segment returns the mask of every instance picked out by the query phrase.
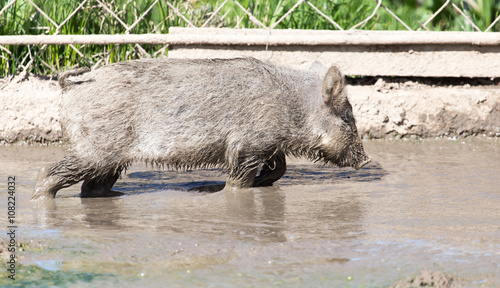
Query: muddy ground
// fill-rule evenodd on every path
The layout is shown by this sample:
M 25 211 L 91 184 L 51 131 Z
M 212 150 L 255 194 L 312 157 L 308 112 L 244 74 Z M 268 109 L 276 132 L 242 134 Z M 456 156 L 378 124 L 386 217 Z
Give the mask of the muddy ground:
M 359 132 L 363 138 L 437 137 L 446 136 L 450 137 L 475 135 L 500 136 L 500 87 L 498 79 L 455 79 L 397 78 L 386 77 L 382 78 L 349 78 L 349 95 L 356 119 Z M 23 141 L 32 142 L 58 142 L 62 139 L 61 128 L 58 115 L 60 90 L 56 80 L 31 76 L 29 80 L 18 83 L 16 80 L 9 82 L 4 78 L 0 83 L 0 99 L 2 103 L 0 110 L 0 143 L 11 143 Z
M 8 280 L 6 268 L 0 269 L 0 286 L 41 287 L 423 287 L 500 287 L 500 193 L 498 182 L 500 171 L 500 138 L 478 136 L 465 139 L 387 140 L 364 140 L 365 149 L 373 158 L 373 162 L 360 170 L 325 167 L 300 159 L 290 159 L 288 172 L 273 187 L 211 193 L 189 192 L 191 188 L 202 185 L 223 183 L 224 177 L 217 169 L 180 172 L 152 169 L 140 163 L 134 164 L 116 184 L 115 189 L 126 194 L 118 198 L 80 199 L 78 185 L 61 190 L 54 201 L 33 203 L 29 200 L 39 168 L 62 157 L 63 149 L 59 146 L 23 145 L 19 144 L 0 147 L 0 185 L 6 190 L 7 176 L 16 176 L 16 215 L 18 251 L 17 281 Z M 1 226 L 6 227 L 7 196 L 3 194 L 0 200 Z M 0 255 L 3 266 L 9 253 L 5 251 L 6 234 L 0 237 L 5 243 Z

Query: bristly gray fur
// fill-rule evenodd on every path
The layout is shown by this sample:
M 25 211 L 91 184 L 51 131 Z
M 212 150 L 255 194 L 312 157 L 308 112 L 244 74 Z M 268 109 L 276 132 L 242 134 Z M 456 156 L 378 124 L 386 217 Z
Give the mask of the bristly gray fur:
M 251 58 L 194 60 L 178 59 L 153 59 L 130 61 L 109 65 L 88 73 L 83 69 L 64 73 L 59 80 L 63 90 L 61 116 L 61 121 L 70 159 L 73 166 L 59 163 L 54 164 L 49 175 L 74 174 L 72 181 L 117 175 L 133 161 L 144 161 L 155 165 L 179 169 L 222 167 L 231 180 L 245 178 L 278 152 L 288 155 L 305 156 L 311 159 L 341 166 L 355 166 L 367 160 L 357 133 L 352 111 L 344 87 L 343 75 L 335 68 L 323 79 L 311 72 L 279 67 Z M 334 89 L 324 85 L 337 85 Z

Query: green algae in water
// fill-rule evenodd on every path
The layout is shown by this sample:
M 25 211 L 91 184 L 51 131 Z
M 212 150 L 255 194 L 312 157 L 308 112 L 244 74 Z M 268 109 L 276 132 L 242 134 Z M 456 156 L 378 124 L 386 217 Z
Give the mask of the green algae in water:
M 94 283 L 103 281 L 109 284 L 113 282 L 118 282 L 117 276 L 109 273 L 90 273 L 77 271 L 67 270 L 64 271 L 60 270 L 55 271 L 42 268 L 36 265 L 18 265 L 16 269 L 15 281 L 8 278 L 10 274 L 4 268 L 0 273 L 0 287 L 66 287 L 70 286 L 74 287 L 83 286 L 81 287 L 88 286 L 89 283 Z

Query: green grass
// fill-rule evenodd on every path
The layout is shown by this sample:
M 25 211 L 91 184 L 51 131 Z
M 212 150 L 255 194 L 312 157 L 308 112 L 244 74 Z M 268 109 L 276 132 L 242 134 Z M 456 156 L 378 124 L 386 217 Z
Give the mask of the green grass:
M 45 75 L 52 74 L 67 67 L 116 62 L 141 57 L 140 49 L 135 45 L 75 45 L 84 56 L 82 57 L 68 45 L 51 45 L 40 51 L 41 46 L 4 46 L 12 55 L 0 49 L 0 77 L 16 73 L 19 65 L 14 58 L 25 64 L 36 55 L 36 59 L 31 69 L 32 73 Z M 0 16 L 0 35 L 25 35 L 54 34 L 57 28 L 26 0 L 18 0 Z M 62 34 L 122 34 L 127 31 L 120 22 L 102 8 L 96 0 L 89 0 L 58 32 Z M 378 3 L 372 0 L 310 0 L 310 2 L 339 24 L 344 29 L 349 29 L 370 15 Z M 445 1 L 421 0 L 404 1 L 400 0 L 384 0 L 383 4 L 390 9 L 414 30 L 418 29 Z M 151 33 L 167 33 L 170 26 L 188 26 L 186 22 L 171 9 L 164 0 L 160 0 L 148 14 L 129 32 L 134 34 Z M 239 0 L 241 4 L 260 21 L 268 27 L 276 23 L 288 10 L 294 6 L 297 0 Z M 276 26 L 277 29 L 317 29 L 338 30 L 335 26 L 317 13 L 307 3 L 302 3 L 295 11 Z M 473 0 L 459 1 L 453 0 L 481 30 L 485 30 L 500 13 L 500 0 Z M 201 27 L 224 0 L 167 0 L 197 27 Z M 212 20 L 208 26 L 213 27 L 248 28 L 259 28 L 234 2 L 230 0 Z M 154 0 L 103 0 L 129 27 L 151 6 Z M 426 28 L 432 31 L 474 31 L 473 27 L 449 5 Z M 34 0 L 33 2 L 57 23 L 62 23 L 76 8 L 82 0 Z M 374 30 L 407 30 L 399 23 L 381 7 L 373 19 L 357 29 Z M 140 45 L 151 55 L 158 56 L 169 52 L 161 46 L 149 45 Z M 11 0 L 0 0 L 0 9 L 6 6 Z M 500 32 L 500 21 L 490 31 Z

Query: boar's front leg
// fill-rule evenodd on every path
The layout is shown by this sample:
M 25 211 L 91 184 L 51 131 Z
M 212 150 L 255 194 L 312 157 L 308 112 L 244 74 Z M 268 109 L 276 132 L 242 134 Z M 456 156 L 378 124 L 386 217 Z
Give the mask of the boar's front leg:
M 235 177 L 231 175 L 227 177 L 226 182 L 226 187 L 241 188 L 249 188 L 254 186 L 254 182 L 258 169 L 256 168 L 251 170 L 247 171 L 243 174 Z
M 285 174 L 286 170 L 286 158 L 284 152 L 278 151 L 275 155 L 265 162 L 263 167 L 259 176 L 255 178 L 254 187 L 272 186 L 273 183 L 279 179 Z
M 83 179 L 86 173 L 85 169 L 88 165 L 83 161 L 77 157 L 70 155 L 68 155 L 61 160 L 49 166 L 42 168 L 39 173 L 32 198 L 33 199 L 48 197 L 50 198 L 54 198 L 56 194 L 60 189 L 65 188 L 77 183 Z
M 120 171 L 115 174 L 100 176 L 97 178 L 85 179 L 81 187 L 81 198 L 100 197 L 108 197 L 119 196 L 124 195 L 124 193 L 116 191 L 111 190 L 112 187 L 116 182 L 120 175 Z

